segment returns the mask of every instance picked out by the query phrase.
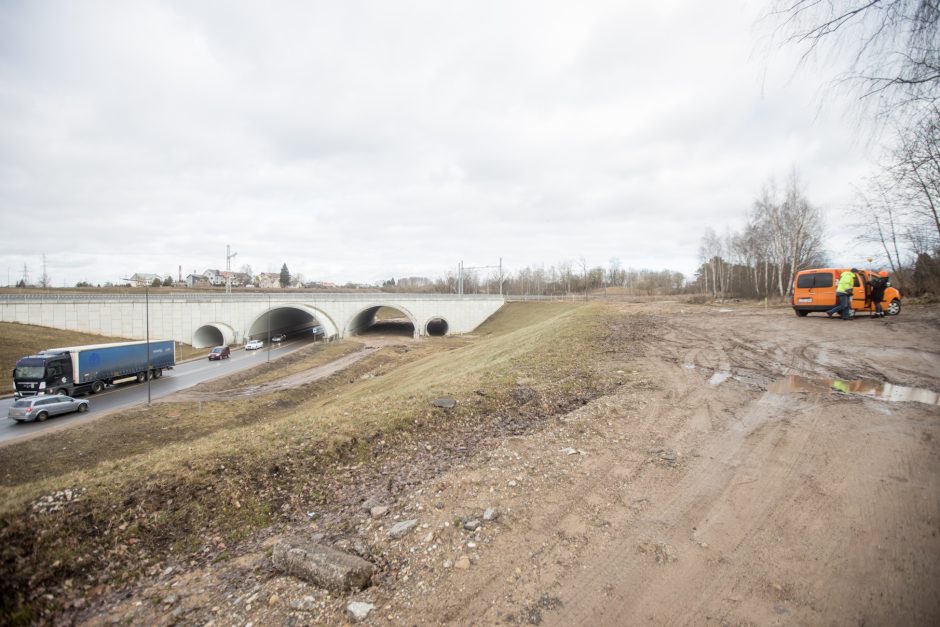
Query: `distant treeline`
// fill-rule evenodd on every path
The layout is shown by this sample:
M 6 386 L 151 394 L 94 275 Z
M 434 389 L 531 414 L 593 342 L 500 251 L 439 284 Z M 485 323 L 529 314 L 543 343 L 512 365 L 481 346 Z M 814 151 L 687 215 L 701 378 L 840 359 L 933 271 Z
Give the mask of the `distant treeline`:
M 589 267 L 583 260 L 579 263 L 565 262 L 550 266 L 527 267 L 514 271 L 504 271 L 502 278 L 497 270 L 483 274 L 472 270 L 464 272 L 462 279 L 464 293 L 502 294 L 541 296 L 565 296 L 611 290 L 624 294 L 647 295 L 665 295 L 682 293 L 685 288 L 686 280 L 682 273 L 669 270 L 627 269 L 620 267 L 620 260 L 613 259 L 608 267 L 597 266 Z M 388 291 L 415 292 L 456 293 L 460 290 L 461 276 L 456 272 L 451 272 L 434 280 L 424 277 L 408 277 L 384 281 L 382 288 Z

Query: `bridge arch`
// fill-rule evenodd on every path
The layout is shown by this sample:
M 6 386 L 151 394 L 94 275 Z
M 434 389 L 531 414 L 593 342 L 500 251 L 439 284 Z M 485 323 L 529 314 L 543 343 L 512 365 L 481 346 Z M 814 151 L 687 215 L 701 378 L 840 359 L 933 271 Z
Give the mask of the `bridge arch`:
M 215 322 L 202 325 L 194 331 L 192 339 L 192 346 L 195 348 L 200 348 L 233 344 L 235 341 L 235 332 L 230 326 L 224 323 Z
M 301 332 L 316 325 L 323 327 L 325 337 L 331 337 L 337 335 L 338 329 L 332 318 L 320 309 L 303 304 L 288 304 L 280 303 L 271 306 L 270 310 L 266 308 L 262 311 L 248 324 L 244 339 L 266 339 L 269 328 L 268 323 L 270 318 L 270 330 L 271 334 Z
M 356 335 L 372 326 L 376 320 L 376 314 L 383 306 L 401 312 L 408 319 L 412 326 L 414 336 L 418 335 L 420 327 L 414 314 L 406 308 L 394 302 L 380 302 L 361 309 L 349 319 L 346 324 L 344 336 L 351 335 Z

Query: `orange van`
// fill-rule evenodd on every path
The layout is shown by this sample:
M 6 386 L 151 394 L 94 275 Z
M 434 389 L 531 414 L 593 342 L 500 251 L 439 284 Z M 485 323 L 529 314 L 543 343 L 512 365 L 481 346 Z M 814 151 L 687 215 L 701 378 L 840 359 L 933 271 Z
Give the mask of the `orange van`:
M 836 306 L 836 288 L 840 275 L 849 269 L 833 268 L 803 270 L 797 273 L 794 282 L 792 305 L 797 316 L 803 317 L 812 312 L 824 312 Z M 860 312 L 874 312 L 874 304 L 870 297 L 872 289 L 870 282 L 873 273 L 869 270 L 860 270 L 856 275 L 851 302 L 852 308 L 850 315 Z M 901 294 L 896 288 L 888 287 L 885 291 L 881 307 L 889 315 L 896 315 L 900 313 L 901 305 Z

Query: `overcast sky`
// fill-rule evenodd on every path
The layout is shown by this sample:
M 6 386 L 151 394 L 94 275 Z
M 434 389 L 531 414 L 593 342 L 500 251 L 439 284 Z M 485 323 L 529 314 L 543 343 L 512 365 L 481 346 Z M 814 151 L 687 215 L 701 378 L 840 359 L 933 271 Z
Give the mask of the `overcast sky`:
M 651 2 L 537 1 L 362 2 L 26 1 L 0 1 L 0 267 L 16 283 L 27 264 L 33 281 L 42 273 L 42 253 L 54 286 L 116 281 L 135 272 L 186 273 L 224 267 L 227 243 L 237 254 L 232 269 L 249 264 L 255 272 L 279 270 L 282 263 L 311 280 L 372 282 L 393 276 L 441 276 L 463 259 L 467 266 L 504 264 L 511 269 L 584 258 L 593 266 L 617 257 L 624 267 L 668 268 L 692 274 L 703 228 L 739 228 L 763 182 L 797 168 L 811 201 L 824 209 L 834 236 L 834 259 L 846 254 L 835 224 L 870 160 L 854 119 L 840 103 L 819 107 L 826 69 L 809 66 L 796 73 L 796 51 L 767 48 L 767 28 L 756 22 L 763 2 L 679 0 Z

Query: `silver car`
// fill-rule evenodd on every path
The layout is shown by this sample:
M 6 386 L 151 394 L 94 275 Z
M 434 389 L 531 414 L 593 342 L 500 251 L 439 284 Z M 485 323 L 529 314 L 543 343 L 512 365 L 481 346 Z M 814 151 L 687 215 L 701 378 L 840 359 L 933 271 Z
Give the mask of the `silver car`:
M 62 395 L 37 396 L 16 400 L 9 409 L 8 418 L 18 421 L 44 421 L 50 416 L 74 412 L 86 412 L 90 405 L 89 401 L 75 399 L 71 397 Z

